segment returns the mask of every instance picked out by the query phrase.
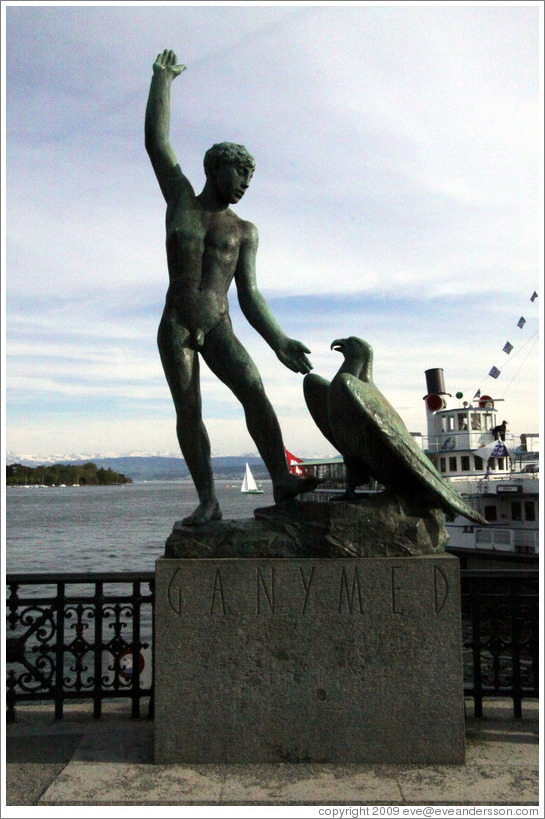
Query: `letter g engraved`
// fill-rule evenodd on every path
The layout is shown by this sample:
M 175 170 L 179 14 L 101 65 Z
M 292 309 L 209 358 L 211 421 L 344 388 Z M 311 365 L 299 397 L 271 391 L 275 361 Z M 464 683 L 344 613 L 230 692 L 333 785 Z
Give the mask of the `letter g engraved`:
M 178 568 L 173 574 L 168 586 L 167 593 L 167 600 L 170 607 L 174 614 L 180 616 L 182 608 L 182 578 L 181 569 Z

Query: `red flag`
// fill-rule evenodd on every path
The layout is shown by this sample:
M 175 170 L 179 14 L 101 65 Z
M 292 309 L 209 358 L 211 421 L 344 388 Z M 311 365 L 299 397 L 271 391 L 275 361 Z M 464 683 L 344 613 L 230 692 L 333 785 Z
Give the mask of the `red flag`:
M 297 475 L 303 475 L 302 470 L 296 465 L 303 462 L 302 459 L 296 457 L 285 448 L 285 452 L 290 472 Z

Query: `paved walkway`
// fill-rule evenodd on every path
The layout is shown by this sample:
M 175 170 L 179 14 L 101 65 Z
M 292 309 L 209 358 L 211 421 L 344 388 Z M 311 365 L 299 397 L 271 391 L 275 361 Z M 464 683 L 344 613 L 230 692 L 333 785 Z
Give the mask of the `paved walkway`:
M 126 704 L 106 704 L 103 718 L 94 721 L 88 706 L 67 706 L 64 719 L 56 722 L 50 706 L 17 707 L 17 722 L 7 725 L 6 810 L 1 816 L 21 815 L 20 810 L 10 814 L 8 806 L 192 805 L 219 806 L 414 805 L 472 805 L 535 806 L 539 805 L 539 714 L 537 701 L 524 702 L 522 720 L 514 720 L 509 700 L 485 702 L 485 719 L 474 720 L 469 702 L 466 726 L 466 764 L 462 766 L 351 765 L 305 764 L 205 765 L 153 765 L 153 723 L 146 719 L 132 720 Z M 308 816 L 318 816 L 317 810 L 309 809 Z

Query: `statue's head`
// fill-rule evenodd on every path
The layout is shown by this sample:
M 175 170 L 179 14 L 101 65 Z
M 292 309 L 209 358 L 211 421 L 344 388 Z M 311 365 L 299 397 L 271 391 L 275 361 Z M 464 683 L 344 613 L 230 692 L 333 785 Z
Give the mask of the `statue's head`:
M 207 177 L 217 169 L 222 164 L 232 163 L 251 170 L 253 173 L 256 164 L 254 159 L 243 145 L 227 142 L 221 142 L 213 145 L 206 153 L 203 161 L 205 173 Z

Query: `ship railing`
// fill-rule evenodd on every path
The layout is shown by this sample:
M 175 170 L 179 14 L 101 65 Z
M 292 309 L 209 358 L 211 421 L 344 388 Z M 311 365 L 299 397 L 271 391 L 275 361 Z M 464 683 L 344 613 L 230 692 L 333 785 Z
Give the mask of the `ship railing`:
M 512 470 L 498 471 L 496 472 L 473 472 L 462 475 L 448 475 L 448 482 L 455 487 L 459 493 L 468 495 L 491 494 L 496 494 L 498 486 L 502 486 L 511 481 L 515 482 L 520 487 L 523 494 L 539 493 L 539 473 L 529 473 Z
M 474 531 L 476 548 L 515 552 L 529 554 L 538 554 L 539 550 L 539 531 L 536 529 L 514 529 L 495 527 L 491 526 L 486 528 L 475 527 Z
M 440 453 L 447 455 L 459 450 L 474 450 L 478 453 L 479 448 L 493 443 L 494 437 L 491 430 L 457 430 L 453 429 L 434 433 L 430 435 L 422 436 L 421 443 L 423 449 L 428 452 L 436 454 Z M 515 451 L 519 445 L 518 437 L 508 432 L 503 441 L 509 451 L 513 456 L 518 455 Z
M 104 700 L 123 698 L 132 702 L 132 716 L 139 716 L 141 703 L 147 701 L 149 716 L 153 715 L 154 574 L 150 572 L 55 574 L 8 574 L 6 612 L 7 683 L 6 690 L 7 718 L 14 719 L 16 705 L 43 701 L 54 703 L 55 717 L 62 718 L 64 703 L 76 700 L 92 703 L 94 717 L 100 717 Z M 461 571 L 461 590 L 464 666 L 464 694 L 475 701 L 475 715 L 482 716 L 483 700 L 496 697 L 512 698 L 515 716 L 520 716 L 524 698 L 538 698 L 539 642 L 539 571 L 530 569 L 497 571 Z
M 514 535 L 515 547 L 518 552 L 533 554 L 539 554 L 539 529 L 525 529 L 514 529 Z
M 478 474 L 470 478 L 463 476 L 449 476 L 449 481 L 456 489 L 461 494 L 470 495 L 481 494 L 485 494 L 488 488 L 488 482 L 486 478 L 483 474 Z
M 515 552 L 515 544 L 514 531 L 508 528 L 476 527 L 474 531 L 475 539 L 475 544 L 477 548 L 491 549 L 501 551 Z

